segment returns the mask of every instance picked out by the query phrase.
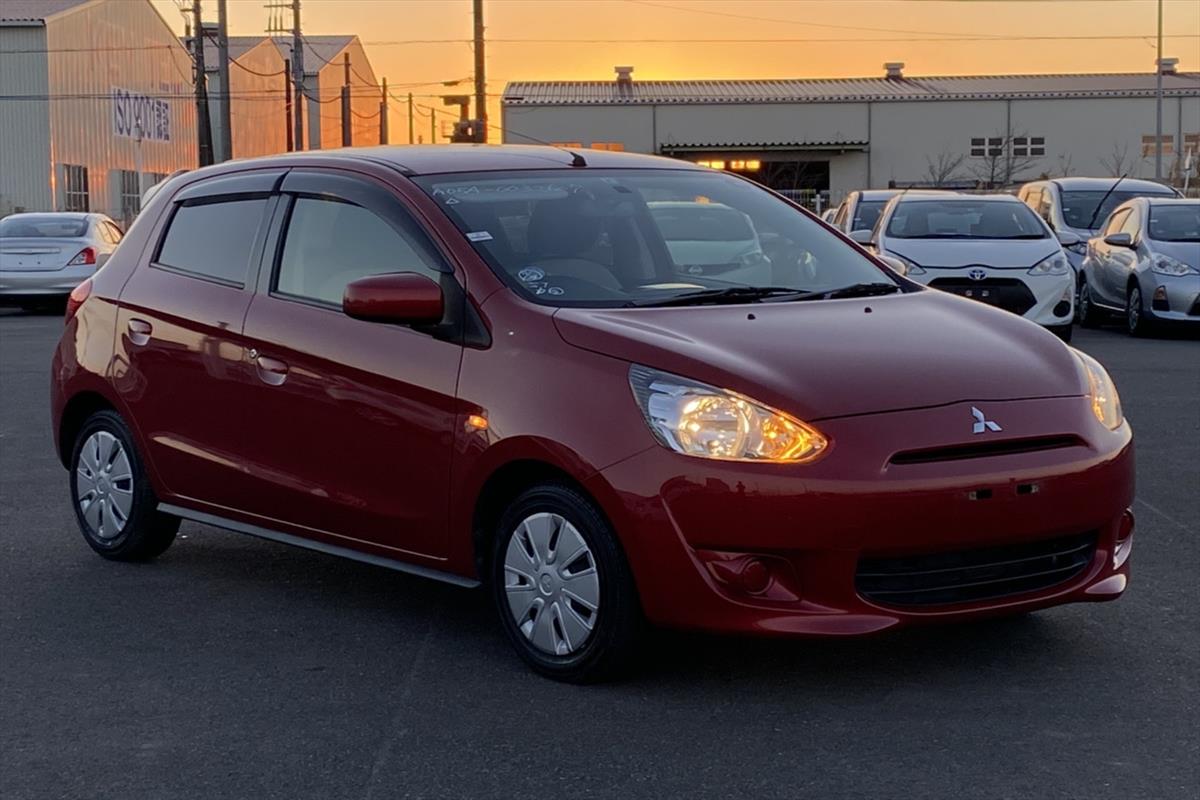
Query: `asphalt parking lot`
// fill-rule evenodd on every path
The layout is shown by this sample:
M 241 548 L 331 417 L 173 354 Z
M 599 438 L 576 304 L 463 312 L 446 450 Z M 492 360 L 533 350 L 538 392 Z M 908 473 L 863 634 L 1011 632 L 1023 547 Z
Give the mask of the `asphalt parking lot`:
M 895 634 L 859 641 L 759 642 L 662 632 L 649 641 L 646 668 L 625 683 L 584 688 L 553 684 L 530 673 L 504 643 L 484 595 L 186 522 L 174 547 L 152 565 L 116 564 L 95 557 L 78 534 L 67 500 L 66 475 L 52 452 L 47 404 L 49 356 L 61 326 L 59 317 L 0 312 L 0 796 L 7 798 L 765 797 L 1195 798 L 1200 791 L 1200 410 L 1200 341 L 1194 338 L 1132 340 L 1117 330 L 1077 331 L 1076 344 L 1107 365 L 1118 385 L 1138 442 L 1138 519 L 1132 586 L 1118 603 L 1062 607 L 1015 619 Z

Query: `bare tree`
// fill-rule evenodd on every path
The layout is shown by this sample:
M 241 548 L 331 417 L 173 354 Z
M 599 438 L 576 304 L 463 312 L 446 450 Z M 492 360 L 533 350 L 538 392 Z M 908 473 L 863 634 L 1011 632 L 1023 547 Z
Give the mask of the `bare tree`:
M 1056 171 L 1059 177 L 1068 177 L 1073 175 L 1075 171 L 1073 165 L 1073 155 L 1068 153 L 1060 153 L 1057 157 L 1057 161 L 1058 167 Z
M 1108 156 L 1104 156 L 1099 159 L 1102 166 L 1111 176 L 1118 177 L 1127 174 L 1137 161 L 1129 155 L 1129 142 L 1122 142 L 1114 140 L 1112 144 L 1112 148 Z
M 1004 188 L 1020 180 L 1024 172 L 1037 164 L 1038 157 L 1028 155 L 1030 138 L 1026 133 L 998 134 L 985 139 L 984 155 L 973 159 L 968 171 L 975 179 L 979 188 L 987 189 Z M 1023 153 L 1019 154 L 1013 149 L 1014 139 L 1026 145 Z
M 927 165 L 925 175 L 928 185 L 940 188 L 956 180 L 958 171 L 965 159 L 965 155 L 949 153 L 943 150 L 934 157 L 926 156 Z

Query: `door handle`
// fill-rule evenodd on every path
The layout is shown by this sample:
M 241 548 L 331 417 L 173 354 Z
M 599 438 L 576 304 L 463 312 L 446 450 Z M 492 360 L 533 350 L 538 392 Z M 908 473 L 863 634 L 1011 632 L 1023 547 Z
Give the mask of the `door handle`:
M 148 322 L 141 319 L 133 318 L 128 321 L 127 328 L 130 340 L 134 345 L 143 346 L 149 342 L 153 329 L 152 325 Z
M 255 359 L 257 375 L 266 384 L 273 386 L 281 385 L 287 378 L 289 367 L 285 362 L 265 356 L 259 356 Z

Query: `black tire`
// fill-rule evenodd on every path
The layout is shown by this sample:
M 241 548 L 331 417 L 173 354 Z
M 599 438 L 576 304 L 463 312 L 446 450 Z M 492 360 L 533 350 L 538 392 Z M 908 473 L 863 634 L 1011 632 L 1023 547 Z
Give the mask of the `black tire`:
M 1077 320 L 1082 327 L 1089 328 L 1099 327 L 1105 321 L 1105 313 L 1092 302 L 1090 288 L 1081 272 L 1079 279 L 1078 299 L 1076 312 Z
M 118 561 L 146 561 L 161 555 L 174 541 L 180 522 L 179 518 L 159 512 L 157 508 L 158 503 L 129 429 L 117 413 L 110 410 L 102 410 L 89 417 L 80 429 L 72 448 L 69 479 L 70 495 L 77 522 L 84 539 L 93 550 L 105 558 Z M 106 491 L 113 495 L 119 491 L 130 495 L 129 511 L 118 533 L 106 537 L 86 516 L 80 501 L 80 468 L 91 474 L 83 453 L 84 446 L 96 435 L 109 434 L 119 443 L 129 464 L 129 480 L 113 475 L 111 481 L 106 478 Z M 103 526 L 103 506 L 97 506 Z
M 489 581 L 496 610 L 506 635 L 523 660 L 537 672 L 551 679 L 571 683 L 593 683 L 618 677 L 626 671 L 638 646 L 643 620 L 633 576 L 615 533 L 593 502 L 576 489 L 565 485 L 549 483 L 530 488 L 515 499 L 503 514 L 492 539 Z M 554 514 L 569 522 L 581 536 L 591 553 L 599 584 L 599 601 L 590 633 L 579 650 L 567 655 L 550 654 L 535 646 L 521 630 L 510 607 L 506 585 L 505 559 L 509 544 L 524 521 L 539 513 Z
M 1127 291 L 1125 318 L 1126 331 L 1132 336 L 1137 337 L 1147 336 L 1151 333 L 1152 325 L 1145 315 L 1145 306 L 1140 287 L 1137 283 L 1131 283 Z
M 1068 343 L 1072 340 L 1073 324 L 1065 324 L 1067 325 L 1051 326 L 1047 326 L 1047 330 L 1048 330 L 1064 342 Z

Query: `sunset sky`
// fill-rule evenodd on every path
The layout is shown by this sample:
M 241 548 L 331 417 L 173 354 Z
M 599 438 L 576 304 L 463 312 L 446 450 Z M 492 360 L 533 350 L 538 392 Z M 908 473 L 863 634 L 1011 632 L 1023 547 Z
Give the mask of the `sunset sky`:
M 671 79 L 876 76 L 884 61 L 904 61 L 908 75 L 1015 73 L 1152 71 L 1155 54 L 1156 4 L 1155 0 L 679 0 L 486 0 L 488 92 L 498 96 L 508 80 L 611 79 L 614 64 L 635 65 L 634 80 Z M 378 75 L 385 76 L 398 93 L 415 92 L 418 102 L 440 106 L 437 94 L 471 89 L 445 89 L 436 82 L 469 78 L 472 70 L 471 0 L 302 0 L 303 30 L 310 34 L 358 34 Z M 1164 34 L 1181 36 L 1166 39 L 1164 55 L 1180 58 L 1180 70 L 1200 70 L 1200 1 L 1165 0 Z M 231 35 L 262 34 L 267 24 L 266 0 L 230 0 Z M 183 22 L 175 0 L 153 0 L 166 20 L 180 32 Z M 407 118 L 398 104 L 392 108 L 393 141 L 403 141 Z M 216 20 L 216 0 L 203 0 L 206 20 Z M 490 114 L 498 122 L 496 97 Z M 432 43 L 413 40 L 458 40 Z

